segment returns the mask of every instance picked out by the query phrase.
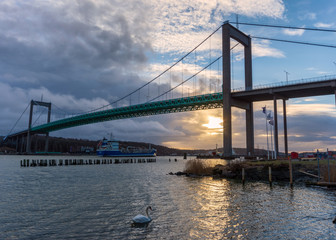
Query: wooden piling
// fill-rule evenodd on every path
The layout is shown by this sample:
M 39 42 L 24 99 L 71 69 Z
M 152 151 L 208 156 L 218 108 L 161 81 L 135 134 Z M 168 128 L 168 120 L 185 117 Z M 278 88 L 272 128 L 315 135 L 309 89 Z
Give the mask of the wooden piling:
M 85 165 L 89 165 L 96 164 L 98 165 L 103 164 L 103 165 L 107 164 L 111 164 L 116 163 L 114 164 L 125 163 L 147 163 L 156 162 L 156 158 L 153 158 L 150 157 L 146 158 L 128 158 L 112 159 L 114 158 L 106 159 L 53 159 L 24 159 L 20 160 L 20 166 L 23 167 L 34 167 L 38 166 L 42 167 L 49 166 L 54 166 Z M 174 160 L 177 161 L 177 159 Z
M 288 157 L 289 161 L 289 168 L 290 182 L 290 186 L 293 187 L 293 179 L 292 168 L 292 164 L 291 157 Z
M 245 182 L 245 170 L 246 169 L 242 168 L 242 183 L 244 186 Z
M 271 187 L 272 185 L 272 173 L 270 165 L 268 169 L 269 171 L 268 170 L 269 174 L 269 183 Z

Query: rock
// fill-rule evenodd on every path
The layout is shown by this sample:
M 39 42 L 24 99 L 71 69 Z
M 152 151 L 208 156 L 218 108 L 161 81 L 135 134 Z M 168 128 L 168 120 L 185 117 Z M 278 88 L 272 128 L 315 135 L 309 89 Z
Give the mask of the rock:
M 221 176 L 225 178 L 235 178 L 238 176 L 236 174 L 230 171 L 226 170 L 222 170 Z
M 178 172 L 174 175 L 181 176 L 186 175 L 186 173 L 182 172 L 178 171 L 180 172 Z
M 225 166 L 220 164 L 216 165 L 213 169 L 212 174 L 215 175 L 221 175 L 223 170 L 225 170 Z

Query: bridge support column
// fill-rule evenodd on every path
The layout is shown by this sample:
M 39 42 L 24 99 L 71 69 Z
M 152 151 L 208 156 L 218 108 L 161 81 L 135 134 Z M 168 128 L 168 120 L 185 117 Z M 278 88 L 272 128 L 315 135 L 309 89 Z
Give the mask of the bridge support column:
M 275 159 L 277 158 L 278 154 L 278 127 L 277 110 L 277 101 L 276 96 L 273 97 L 274 107 L 274 145 Z
M 249 109 L 246 109 L 246 141 L 247 155 L 249 156 L 254 155 L 254 125 L 253 106 L 253 102 L 249 103 Z M 251 89 L 252 87 L 252 53 L 251 38 L 247 38 L 248 43 L 244 48 L 245 68 L 245 88 L 247 89 Z
M 49 140 L 49 132 L 46 133 L 45 148 L 45 152 L 48 152 Z M 49 104 L 48 107 L 48 116 L 47 123 L 51 122 L 50 121 L 51 113 L 51 104 Z
M 16 152 L 20 151 L 19 150 L 19 136 L 17 136 L 16 139 Z
M 286 101 L 287 100 L 283 99 L 283 114 L 284 130 L 284 142 L 285 148 L 286 160 L 288 156 L 288 145 L 287 130 L 287 123 L 286 108 Z
M 22 135 L 21 142 L 21 148 L 20 152 L 23 153 L 24 149 L 25 137 L 26 136 Z
M 253 117 L 254 119 L 253 112 L 253 103 L 250 103 L 250 108 L 249 110 L 245 110 L 246 112 L 246 141 L 247 155 L 249 156 L 253 156 L 254 154 L 254 128 L 253 124 L 254 122 Z
M 232 113 L 231 108 L 233 105 L 233 100 L 231 96 L 231 67 L 230 69 L 231 61 L 230 63 L 231 57 L 230 41 L 232 37 L 233 38 L 244 46 L 244 56 L 245 66 L 245 86 L 247 89 L 252 87 L 252 63 L 251 42 L 251 38 L 232 26 L 227 22 L 222 25 L 222 44 L 223 76 L 223 142 L 224 148 L 223 157 L 232 157 Z M 246 112 L 246 141 L 247 155 L 254 155 L 254 140 L 253 117 L 253 105 L 251 101 L 245 110 Z
M 30 133 L 32 121 L 33 110 L 34 102 L 32 99 L 30 105 L 30 110 L 29 121 L 27 135 L 27 144 L 26 149 L 27 153 L 30 153 L 31 151 L 31 138 Z
M 49 148 L 48 149 L 49 143 L 49 133 L 46 134 L 45 145 L 45 152 L 48 152 Z
M 222 47 L 223 55 L 222 53 L 223 67 L 223 123 L 223 145 L 224 149 L 223 154 L 224 157 L 232 157 L 232 130 L 231 107 L 231 84 L 230 53 L 230 25 L 224 24 L 222 27 Z

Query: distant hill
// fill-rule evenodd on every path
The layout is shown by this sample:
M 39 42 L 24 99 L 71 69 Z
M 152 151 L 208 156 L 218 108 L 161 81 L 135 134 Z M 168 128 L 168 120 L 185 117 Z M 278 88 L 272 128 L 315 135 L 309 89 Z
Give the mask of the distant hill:
M 95 154 L 99 141 L 95 141 L 84 139 L 65 138 L 57 137 L 49 137 L 48 151 L 56 153 L 71 153 L 75 154 L 84 153 L 90 153 Z M 138 142 L 120 141 L 120 147 L 134 146 L 135 147 L 148 148 L 150 144 L 151 147 L 157 149 L 157 155 L 161 156 L 166 155 L 177 155 L 181 156 L 185 153 L 190 154 L 196 154 L 202 152 L 209 151 L 207 150 L 199 150 L 195 151 L 191 150 L 185 150 L 170 148 L 164 146 L 147 143 L 142 142 Z M 45 148 L 45 136 L 32 136 L 31 149 L 34 152 L 44 152 Z M 7 142 L 4 144 L 0 144 L 0 151 L 3 150 L 2 152 L 16 152 L 15 142 Z
M 66 138 L 56 137 L 49 137 L 49 152 L 60 153 L 79 154 L 86 153 L 90 154 L 95 154 L 99 141 L 95 141 L 83 139 Z M 185 154 L 192 155 L 208 155 L 216 151 L 213 149 L 207 149 L 189 150 L 173 148 L 148 143 L 140 142 L 120 141 L 120 146 L 125 148 L 128 146 L 132 146 L 136 147 L 147 148 L 151 145 L 151 147 L 157 149 L 157 156 L 181 156 Z M 32 137 L 31 148 L 33 152 L 44 152 L 45 146 L 45 137 L 37 135 Z M 14 153 L 16 150 L 15 143 L 8 143 L 0 144 L 0 152 Z M 236 155 L 246 155 L 246 148 L 234 148 Z M 266 155 L 268 151 L 260 149 L 255 150 L 256 155 Z M 219 148 L 217 151 L 222 152 L 222 148 Z

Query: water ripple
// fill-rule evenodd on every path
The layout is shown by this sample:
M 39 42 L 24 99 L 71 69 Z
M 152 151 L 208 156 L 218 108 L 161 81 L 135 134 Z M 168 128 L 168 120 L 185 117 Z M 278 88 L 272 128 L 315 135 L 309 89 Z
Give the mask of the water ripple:
M 176 172 L 184 169 L 184 163 L 180 158 L 177 163 L 173 162 L 169 163 L 167 158 L 160 158 L 157 163 L 55 167 L 39 168 L 19 168 L 19 157 L 0 157 L 0 239 L 199 239 L 336 239 L 335 226 L 331 222 L 335 214 L 335 192 L 320 188 L 307 188 L 303 186 L 295 186 L 293 190 L 286 185 L 274 184 L 271 189 L 267 183 L 249 182 L 244 185 L 233 181 L 223 180 L 214 180 L 210 177 L 202 178 L 189 178 L 166 175 L 170 172 Z M 143 214 L 147 205 L 152 205 L 153 210 L 151 214 L 153 221 L 146 227 L 132 227 L 131 220 L 136 214 Z

